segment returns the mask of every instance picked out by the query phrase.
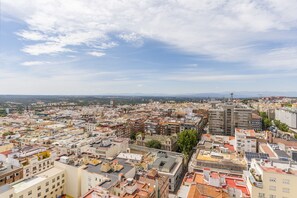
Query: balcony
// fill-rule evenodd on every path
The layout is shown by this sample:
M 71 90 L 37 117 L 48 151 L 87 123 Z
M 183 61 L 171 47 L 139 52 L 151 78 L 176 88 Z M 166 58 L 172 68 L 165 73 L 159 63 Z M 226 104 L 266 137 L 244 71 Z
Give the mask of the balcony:
M 262 176 L 256 173 L 255 169 L 251 168 L 249 172 L 249 179 L 252 185 L 259 188 L 263 188 Z

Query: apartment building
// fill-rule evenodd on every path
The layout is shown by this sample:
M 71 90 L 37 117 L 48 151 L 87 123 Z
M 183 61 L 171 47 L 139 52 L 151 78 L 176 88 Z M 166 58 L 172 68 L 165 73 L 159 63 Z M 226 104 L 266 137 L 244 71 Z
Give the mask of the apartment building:
M 209 131 L 211 134 L 218 135 L 223 135 L 225 130 L 224 123 L 224 110 L 222 109 L 210 109 L 209 112 Z
M 168 187 L 170 192 L 174 192 L 176 190 L 177 186 L 182 179 L 181 177 L 183 169 L 183 158 L 178 156 L 168 156 L 166 152 L 159 152 L 157 155 L 157 159 L 155 160 L 151 166 L 151 168 L 152 168 L 158 171 L 158 173 L 162 176 L 167 176 L 169 179 L 169 187 Z
M 100 139 L 100 140 L 89 145 L 83 146 L 81 149 L 81 153 L 88 153 L 93 155 L 94 156 L 105 158 L 111 158 L 117 156 L 119 153 L 124 152 L 127 150 L 128 146 L 128 141 L 127 139 L 117 138 L 112 138 L 114 139 L 108 138 L 104 138 L 106 139 Z
M 200 122 L 184 122 L 180 124 L 180 132 L 184 131 L 185 130 L 193 130 L 198 132 L 198 123 Z M 201 121 L 201 120 L 202 119 L 198 120 Z
M 244 173 L 246 178 L 247 185 L 252 197 L 267 198 L 267 197 L 272 198 L 284 197 L 291 198 L 295 198 L 297 194 L 297 164 L 287 161 L 274 161 L 253 159 L 251 165 L 250 169 Z
M 253 129 L 249 130 L 237 128 L 235 130 L 235 143 L 234 147 L 236 152 L 242 154 L 246 152 L 252 152 L 256 153 L 257 151 L 257 139 L 255 136 L 255 132 Z
M 66 181 L 65 180 L 64 170 L 57 168 L 51 168 L 51 169 L 36 175 L 30 178 L 23 180 L 12 185 L 7 187 L 1 191 L 0 192 L 0 197 L 15 198 L 25 198 L 48 197 L 58 197 L 64 194 L 64 186 Z M 7 196 L 7 191 L 9 191 L 9 196 Z
M 239 174 L 237 173 L 242 173 L 242 171 L 247 169 L 247 165 L 244 159 L 233 152 L 230 153 L 228 148 L 229 146 L 225 147 L 219 147 L 218 149 L 208 150 L 203 150 L 205 149 L 198 150 L 194 153 L 190 162 L 189 161 L 188 170 L 189 172 L 198 171 L 202 171 L 205 167 L 210 168 L 215 171 L 221 171 Z
M 19 158 L 19 162 L 22 164 L 24 172 L 24 174 L 23 172 L 24 178 L 28 178 L 34 175 L 51 168 L 54 166 L 54 161 L 56 157 L 56 153 L 54 151 L 44 150 L 38 150 L 38 149 L 34 151 L 29 155 L 26 155 L 26 157 L 23 157 Z
M 0 161 L 0 186 L 5 186 L 3 185 L 13 183 L 19 180 L 23 179 L 23 168 L 18 166 L 13 165 L 13 164 L 2 161 Z
M 156 134 L 160 134 L 160 127 L 159 120 L 155 119 L 151 119 L 153 120 L 146 120 L 144 123 L 144 132 L 147 134 L 151 135 Z
M 144 119 L 140 118 L 132 118 L 127 121 L 127 122 L 129 134 L 133 132 L 137 133 L 140 132 L 144 132 Z
M 81 195 L 81 173 L 83 169 L 85 166 L 82 162 L 82 160 L 73 156 L 61 156 L 60 159 L 54 162 L 55 167 L 56 167 L 65 171 L 64 175 L 66 183 L 65 182 L 64 189 L 64 194 L 65 194 L 70 197 L 80 197 Z
M 254 113 L 252 113 L 252 119 L 251 123 L 252 127 L 255 131 L 261 131 L 262 129 L 262 117 Z
M 291 128 L 297 129 L 297 109 L 289 108 L 280 108 L 275 110 L 275 118 L 276 120 L 280 120 L 281 122 L 286 124 Z
M 160 134 L 163 135 L 171 135 L 176 134 L 180 132 L 180 124 L 177 122 L 161 122 L 160 125 Z
M 252 109 L 242 106 L 230 103 L 225 103 L 227 104 L 217 105 L 213 105 L 213 106 L 209 111 L 209 131 L 211 134 L 220 135 L 234 135 L 235 129 L 236 128 L 252 129 L 252 123 L 251 125 L 252 117 Z

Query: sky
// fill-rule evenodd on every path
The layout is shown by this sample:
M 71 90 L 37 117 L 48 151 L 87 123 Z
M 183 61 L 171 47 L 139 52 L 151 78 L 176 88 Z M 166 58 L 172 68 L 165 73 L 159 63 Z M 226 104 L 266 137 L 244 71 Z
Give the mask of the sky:
M 283 92 L 296 91 L 297 81 L 297 0 L 239 0 L 161 0 L 48 0 L 1 0 L 0 60 L 0 94 L 48 94 L 73 95 L 132 94 L 138 93 L 147 94 L 177 94 L 252 91 L 279 91 Z

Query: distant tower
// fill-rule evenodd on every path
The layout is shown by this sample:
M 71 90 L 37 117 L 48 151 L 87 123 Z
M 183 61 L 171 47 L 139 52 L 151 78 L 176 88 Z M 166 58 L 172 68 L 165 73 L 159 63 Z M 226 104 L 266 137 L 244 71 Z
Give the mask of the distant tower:
M 231 93 L 230 95 L 231 97 L 231 101 L 233 101 L 233 95 L 235 94 Z
M 112 100 L 110 100 L 110 106 L 113 106 L 114 105 L 114 101 Z

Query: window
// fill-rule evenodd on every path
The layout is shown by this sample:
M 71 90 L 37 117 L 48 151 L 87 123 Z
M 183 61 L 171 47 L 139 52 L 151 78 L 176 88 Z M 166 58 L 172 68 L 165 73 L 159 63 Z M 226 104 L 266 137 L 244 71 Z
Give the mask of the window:
M 53 190 L 55 187 L 55 185 L 53 185 L 52 188 Z
M 63 178 L 62 183 L 64 183 L 64 179 Z
M 60 176 L 58 176 L 57 179 L 58 181 L 60 178 Z
M 276 198 L 276 195 L 269 195 L 269 198 Z
M 55 182 L 55 178 L 51 180 L 53 181 L 52 182 L 54 183 Z
M 276 182 L 276 178 L 270 178 L 269 181 L 272 182 Z
M 49 184 L 49 182 L 46 182 L 46 186 L 50 185 Z
M 274 191 L 276 191 L 276 186 L 269 186 L 269 190 Z
M 39 198 L 41 196 L 41 192 L 39 192 L 38 195 Z
M 28 195 L 31 195 L 32 194 L 32 190 L 31 189 L 28 193 Z
M 23 195 L 20 195 L 19 198 L 23 198 Z
M 260 193 L 258 194 L 259 196 L 257 197 L 261 198 L 264 198 L 265 197 L 265 193 Z
M 283 184 L 290 184 L 290 180 L 288 179 L 283 179 Z
M 46 190 L 46 194 L 49 190 L 49 189 L 48 187 Z
M 285 193 L 289 193 L 290 191 L 290 189 L 288 188 L 283 188 L 283 192 Z
M 9 198 L 13 198 L 13 194 L 11 194 L 10 193 Z
M 37 190 L 40 190 L 41 188 L 41 186 L 38 186 Z
M 62 177 L 64 177 L 64 174 L 62 174 Z

